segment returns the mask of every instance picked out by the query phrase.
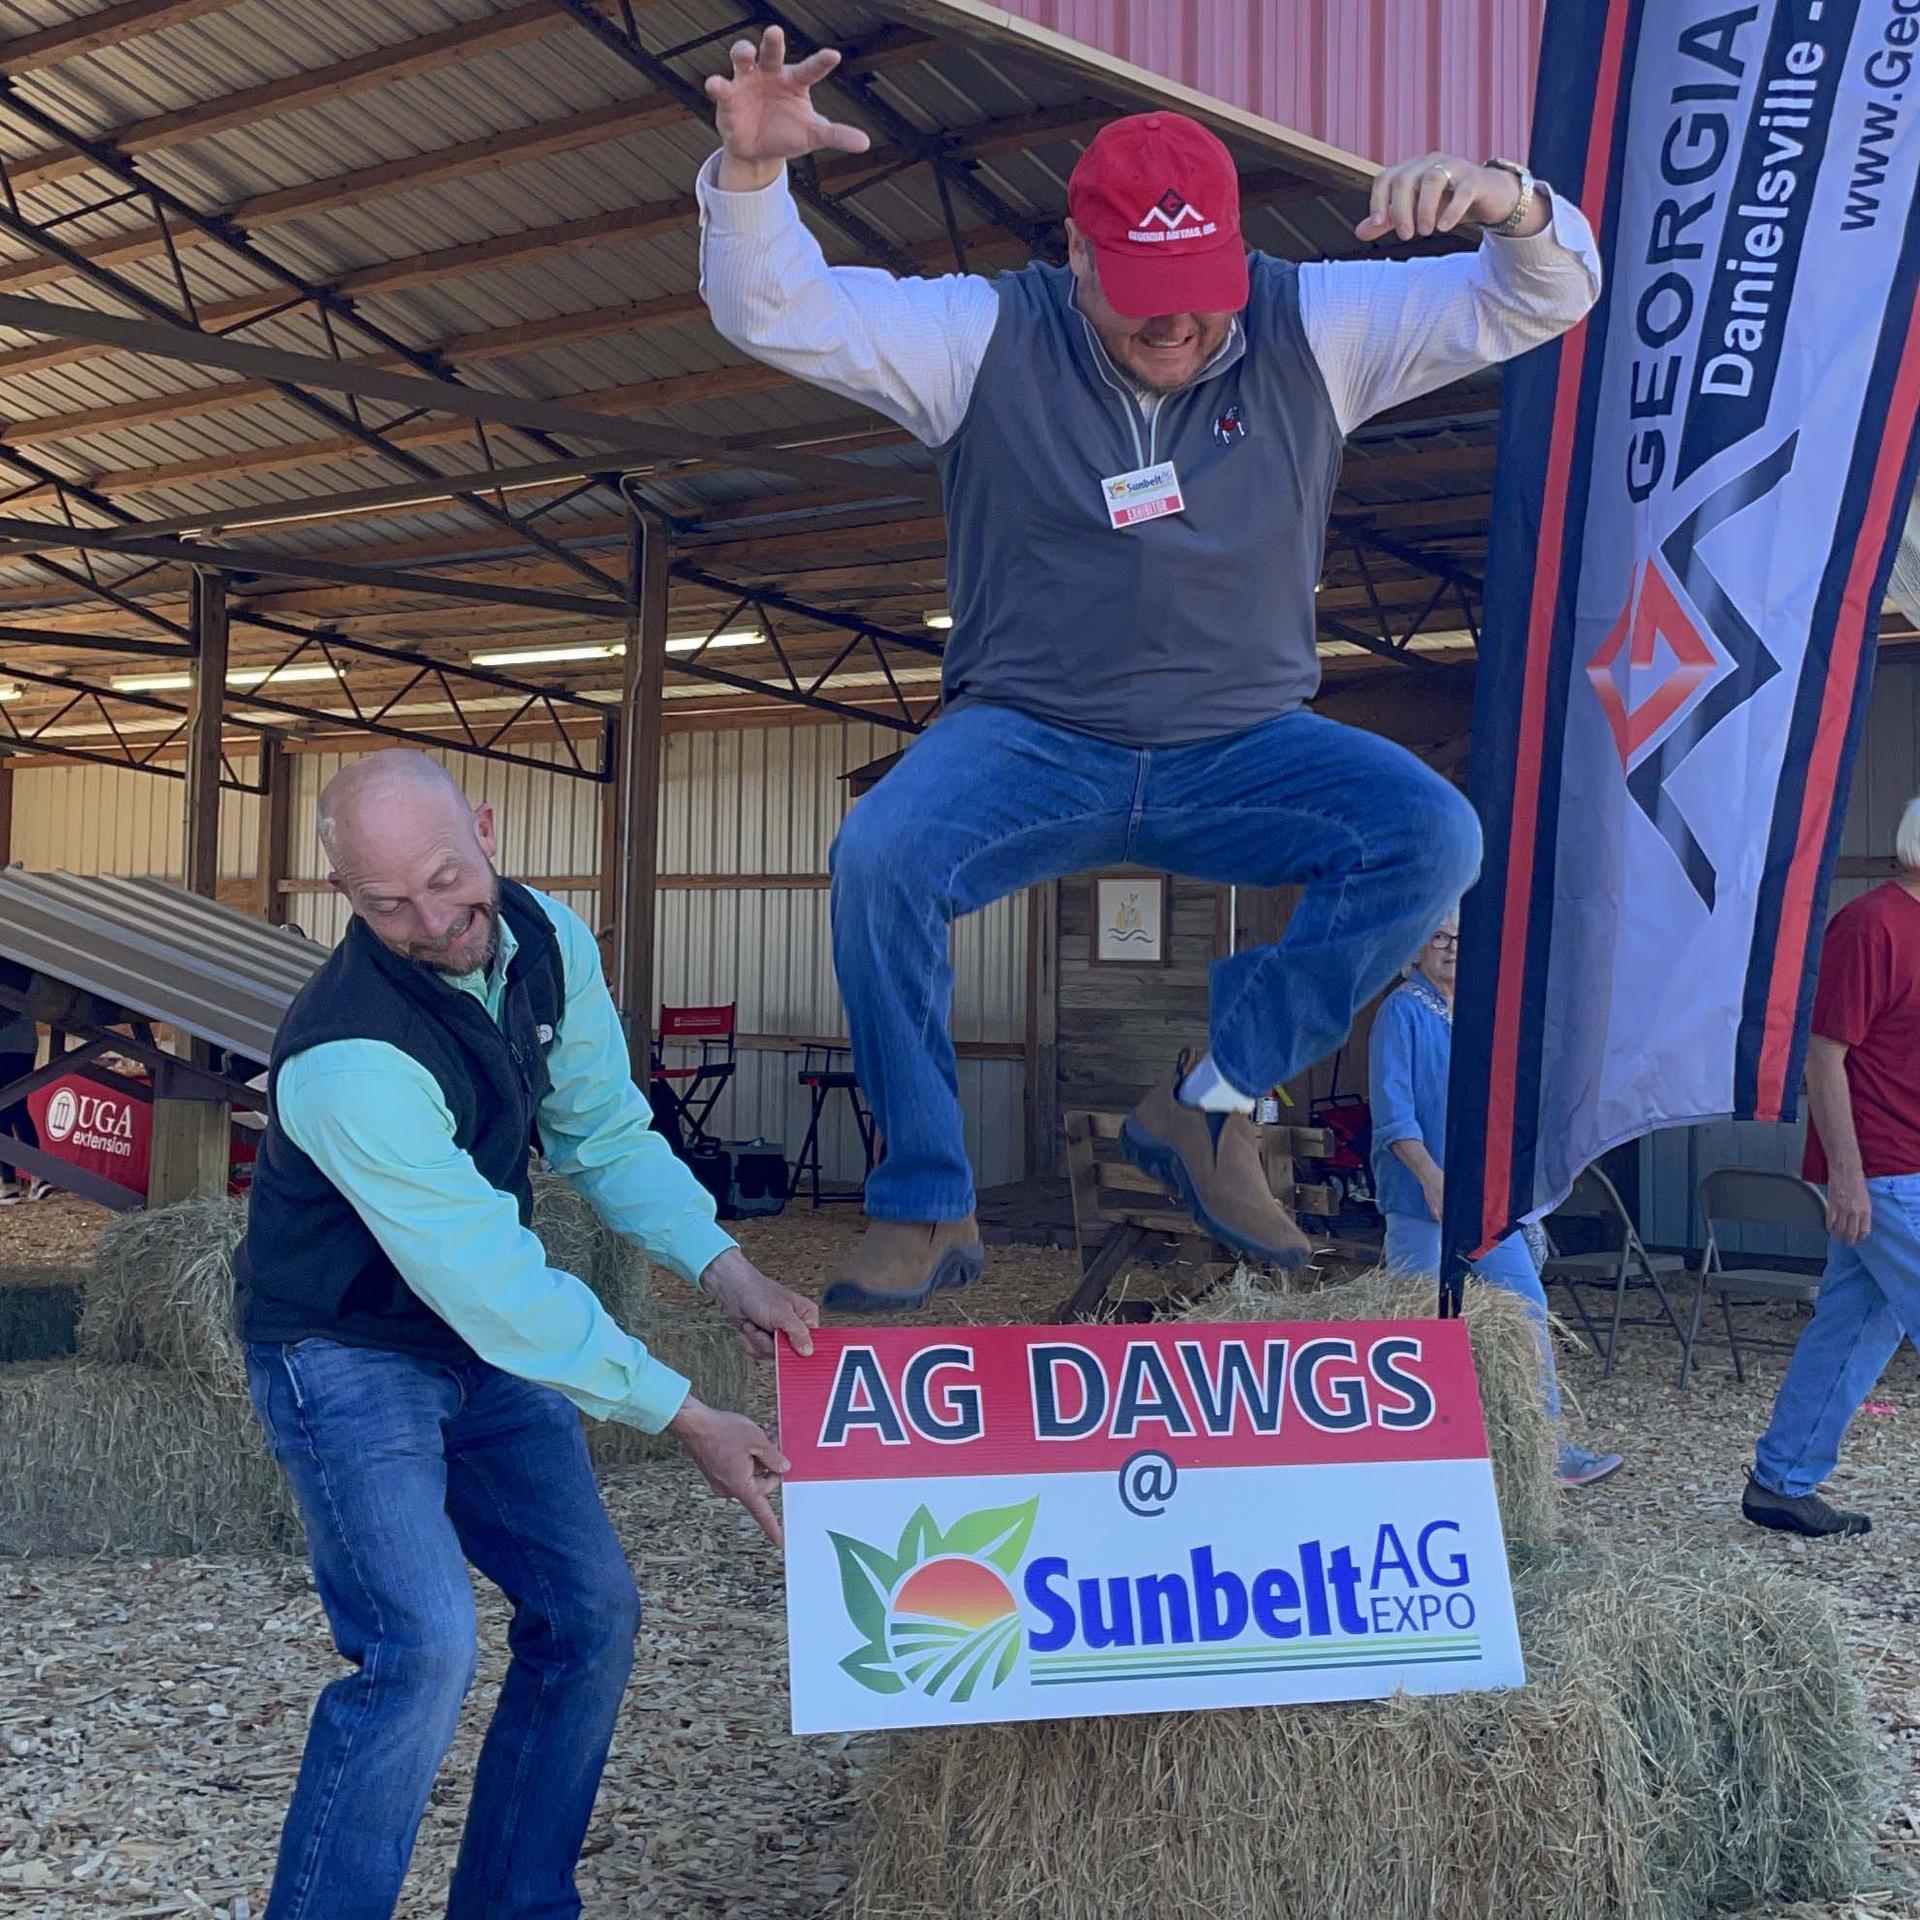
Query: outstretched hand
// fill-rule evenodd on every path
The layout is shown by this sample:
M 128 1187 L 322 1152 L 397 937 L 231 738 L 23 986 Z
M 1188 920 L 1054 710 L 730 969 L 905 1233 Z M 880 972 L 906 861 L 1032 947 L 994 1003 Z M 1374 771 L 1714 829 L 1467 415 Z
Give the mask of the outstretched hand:
M 1393 234 L 1403 241 L 1451 232 L 1467 219 L 1485 225 L 1497 225 L 1511 216 L 1521 194 L 1518 180 L 1508 169 L 1478 165 L 1454 155 L 1431 153 L 1381 171 L 1372 182 L 1368 215 L 1355 226 L 1356 238 L 1371 242 Z
M 817 1303 L 762 1274 L 736 1246 L 717 1256 L 701 1276 L 700 1285 L 734 1327 L 745 1350 L 757 1360 L 773 1356 L 776 1335 L 784 1335 L 799 1354 L 808 1356 L 812 1350 L 812 1330 L 820 1323 Z
M 868 136 L 857 127 L 829 120 L 814 107 L 810 92 L 839 65 L 840 53 L 824 48 L 793 65 L 787 65 L 784 29 L 769 25 L 757 49 L 749 38 L 740 40 L 730 49 L 731 76 L 713 75 L 704 83 L 714 104 L 723 153 L 718 183 L 723 190 L 749 190 L 767 184 L 787 162 L 821 150 L 862 153 L 871 145 Z
M 667 1429 L 681 1441 L 713 1491 L 740 1504 L 754 1519 L 774 1546 L 783 1545 L 783 1532 L 770 1498 L 790 1464 L 776 1443 L 749 1417 L 707 1406 L 689 1395 Z

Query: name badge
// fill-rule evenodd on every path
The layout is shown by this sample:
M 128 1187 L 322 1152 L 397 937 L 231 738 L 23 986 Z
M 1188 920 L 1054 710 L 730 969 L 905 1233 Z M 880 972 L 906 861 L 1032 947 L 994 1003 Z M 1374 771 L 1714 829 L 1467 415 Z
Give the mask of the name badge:
M 1107 478 L 1100 483 L 1111 526 L 1117 529 L 1185 510 L 1175 465 L 1169 461 Z

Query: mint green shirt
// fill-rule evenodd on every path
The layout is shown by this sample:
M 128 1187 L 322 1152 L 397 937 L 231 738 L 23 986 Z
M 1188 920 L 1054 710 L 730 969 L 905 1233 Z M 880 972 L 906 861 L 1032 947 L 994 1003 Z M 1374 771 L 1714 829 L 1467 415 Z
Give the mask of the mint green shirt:
M 520 1224 L 515 1200 L 491 1185 L 454 1139 L 454 1120 L 431 1072 L 385 1041 L 342 1040 L 320 1044 L 282 1064 L 273 1101 L 279 1126 L 349 1201 L 414 1293 L 494 1366 L 556 1389 L 590 1415 L 658 1432 L 678 1413 L 690 1383 L 614 1322 L 582 1279 L 548 1265 L 540 1241 Z M 734 1241 L 717 1225 L 713 1200 L 652 1127 L 650 1109 L 631 1077 L 628 1053 L 590 929 L 563 904 L 534 893 L 557 933 L 566 997 L 560 1035 L 547 1056 L 552 1085 L 537 1114 L 549 1166 L 581 1191 L 608 1225 L 692 1282 Z M 514 936 L 504 920 L 495 968 L 451 980 L 500 1020 Z

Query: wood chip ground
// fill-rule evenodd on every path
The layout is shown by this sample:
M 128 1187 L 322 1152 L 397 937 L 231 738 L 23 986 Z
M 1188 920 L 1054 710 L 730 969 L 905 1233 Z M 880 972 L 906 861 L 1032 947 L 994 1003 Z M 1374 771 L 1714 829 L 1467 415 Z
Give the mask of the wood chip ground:
M 0 1915 L 6 1920 L 156 1920 L 175 1915 L 257 1920 L 312 1696 L 338 1668 L 303 1564 L 210 1557 L 177 1561 L 0 1561 Z M 784 1627 L 778 1561 L 739 1514 L 716 1503 L 678 1460 L 627 1470 L 608 1487 L 608 1504 L 638 1572 L 647 1608 L 636 1666 L 581 1875 L 592 1920 L 809 1920 L 841 1911 L 861 1769 L 876 1752 L 870 1740 L 794 1739 L 786 1733 Z M 1765 1920 L 1920 1920 L 1920 1485 L 1920 1385 L 1904 1352 L 1857 1421 L 1834 1492 L 1875 1515 L 1869 1539 L 1820 1545 L 1757 1535 L 1738 1518 L 1738 1497 L 1754 1434 L 1767 1415 L 1783 1356 L 1758 1356 L 1742 1388 L 1715 1351 L 1689 1394 L 1677 1392 L 1675 1343 L 1644 1331 L 1630 1335 L 1619 1375 L 1604 1385 L 1591 1358 L 1564 1361 L 1575 1436 L 1628 1453 L 1629 1469 L 1580 1503 L 1614 1542 L 1735 1543 L 1771 1554 L 1831 1588 L 1841 1604 L 1887 1754 L 1895 1802 L 1879 1848 L 1883 1886 L 1839 1905 L 1778 1910 Z M 402 1920 L 441 1915 L 478 1739 L 504 1666 L 503 1610 L 484 1589 L 482 1674 L 424 1827 Z M 1044 1317 L 1073 1282 L 1070 1255 L 996 1248 L 987 1279 L 940 1315 L 990 1321 Z M 742 1238 L 767 1268 L 814 1290 L 858 1221 L 839 1209 L 750 1224 Z M 83 1259 L 98 1218 L 74 1202 L 0 1211 L 0 1263 Z

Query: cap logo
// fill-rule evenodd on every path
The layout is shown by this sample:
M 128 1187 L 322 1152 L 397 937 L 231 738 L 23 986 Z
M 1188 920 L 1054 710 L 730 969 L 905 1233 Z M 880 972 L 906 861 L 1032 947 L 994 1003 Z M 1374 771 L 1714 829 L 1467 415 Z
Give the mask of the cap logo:
M 1127 237 L 1131 242 L 1150 244 L 1207 237 L 1217 232 L 1217 225 L 1195 209 L 1177 189 L 1170 187 L 1140 218 L 1136 227 L 1130 230 Z

